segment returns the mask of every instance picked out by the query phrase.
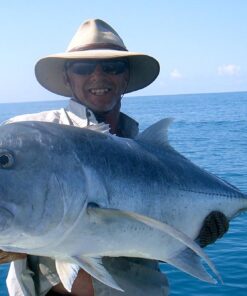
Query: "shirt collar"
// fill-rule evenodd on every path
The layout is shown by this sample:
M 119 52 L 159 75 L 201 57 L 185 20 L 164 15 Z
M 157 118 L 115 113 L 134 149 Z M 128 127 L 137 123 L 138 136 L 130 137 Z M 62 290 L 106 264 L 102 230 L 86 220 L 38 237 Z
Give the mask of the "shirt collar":
M 70 98 L 69 103 L 66 109 L 66 110 L 71 112 L 77 116 L 82 119 L 86 119 L 90 117 L 91 117 L 95 120 L 92 120 L 96 122 L 96 121 L 95 117 L 92 111 L 87 108 L 83 105 L 71 99 Z
M 119 128 L 118 126 L 120 136 L 128 138 L 134 138 L 138 135 L 139 131 L 139 127 L 138 122 L 137 122 L 133 119 L 127 115 L 121 112 L 120 111 L 119 124 Z M 69 103 L 66 109 L 66 111 L 68 111 L 75 115 L 81 119 L 86 120 L 90 123 L 97 123 L 97 121 L 94 114 L 91 110 L 87 108 L 83 105 L 71 99 L 70 99 Z

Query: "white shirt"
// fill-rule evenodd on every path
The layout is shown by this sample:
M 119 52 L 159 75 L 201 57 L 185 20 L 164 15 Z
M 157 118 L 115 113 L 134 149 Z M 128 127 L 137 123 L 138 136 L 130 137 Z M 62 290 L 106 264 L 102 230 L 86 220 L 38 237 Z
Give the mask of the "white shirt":
M 21 121 L 38 121 L 51 122 L 68 125 L 73 125 L 79 127 L 85 127 L 91 124 L 97 124 L 97 121 L 93 113 L 82 105 L 70 99 L 68 106 L 66 108 L 62 108 L 58 110 L 42 111 L 44 112 L 37 113 L 20 115 L 12 118 L 8 120 L 3 123 L 4 124 Z

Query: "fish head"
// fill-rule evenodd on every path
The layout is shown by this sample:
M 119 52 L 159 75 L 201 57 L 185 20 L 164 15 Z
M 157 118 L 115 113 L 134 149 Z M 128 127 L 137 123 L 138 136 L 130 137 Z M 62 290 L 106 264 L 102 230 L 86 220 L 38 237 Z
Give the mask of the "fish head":
M 68 140 L 62 135 L 55 134 L 56 129 L 52 130 L 52 125 L 43 125 L 37 122 L 19 122 L 6 125 L 0 127 L 0 247 L 4 245 L 14 245 L 18 247 L 23 246 L 28 240 L 30 245 L 35 237 L 36 244 L 39 244 L 39 239 L 48 240 L 53 236 L 55 230 L 65 231 L 64 227 L 69 226 L 76 218 L 80 209 L 80 205 L 85 202 L 82 195 L 83 191 L 83 175 L 80 174 L 80 165 L 76 157 L 73 152 L 73 148 Z

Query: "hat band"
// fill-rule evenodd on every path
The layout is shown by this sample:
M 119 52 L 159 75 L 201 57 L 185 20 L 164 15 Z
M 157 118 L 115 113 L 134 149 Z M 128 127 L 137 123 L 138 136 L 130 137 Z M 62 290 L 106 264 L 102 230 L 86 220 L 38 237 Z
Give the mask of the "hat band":
M 117 50 L 122 51 L 128 51 L 127 49 L 121 46 L 115 44 L 103 43 L 95 43 L 91 44 L 84 46 L 75 47 L 68 51 L 69 52 L 82 51 L 86 50 L 103 49 Z

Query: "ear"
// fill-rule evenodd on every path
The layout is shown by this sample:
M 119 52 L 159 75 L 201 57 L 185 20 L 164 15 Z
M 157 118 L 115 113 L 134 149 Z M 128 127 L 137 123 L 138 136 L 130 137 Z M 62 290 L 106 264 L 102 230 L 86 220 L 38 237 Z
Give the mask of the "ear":
M 129 73 L 130 72 L 126 71 L 123 78 L 122 87 L 122 91 L 123 89 L 122 94 L 124 94 L 128 85 L 129 81 Z
M 70 88 L 70 83 L 69 79 L 68 74 L 66 71 L 63 71 L 63 81 L 66 87 L 69 88 Z

